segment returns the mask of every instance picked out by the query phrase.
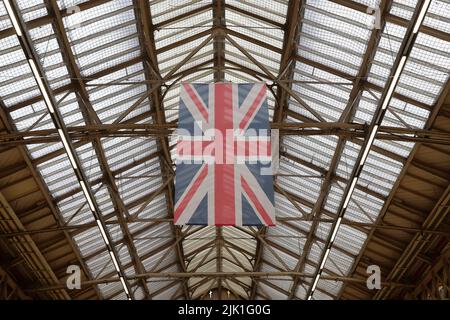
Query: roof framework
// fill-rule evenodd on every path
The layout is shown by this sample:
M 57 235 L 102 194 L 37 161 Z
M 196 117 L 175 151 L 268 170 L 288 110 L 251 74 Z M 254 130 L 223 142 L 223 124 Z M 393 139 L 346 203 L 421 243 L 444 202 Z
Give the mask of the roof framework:
M 0 2 L 0 199 L 0 283 L 6 298 L 87 299 L 205 299 L 210 290 L 242 299 L 341 299 L 438 298 L 449 294 L 448 267 L 450 152 L 450 0 L 433 0 L 416 37 L 410 41 L 423 1 L 277 0 L 273 1 L 235 0 L 90 0 L 10 1 L 24 35 L 18 38 L 4 2 Z M 273 228 L 173 226 L 174 154 L 179 82 L 266 81 L 270 94 L 268 98 L 272 128 L 280 129 L 280 165 L 275 177 L 277 227 Z M 65 285 L 66 267 L 72 264 L 80 265 L 83 278 L 81 290 L 68 290 Z M 410 54 L 385 113 L 380 110 L 404 51 Z M 366 267 L 378 264 L 383 274 L 382 290 L 372 291 L 366 288 Z M 383 118 L 363 168 L 358 172 L 359 163 L 379 113 Z M 33 61 L 57 111 L 50 113 L 28 59 Z M 356 173 L 359 177 L 342 219 L 338 220 Z M 63 143 L 64 136 L 74 157 L 72 162 Z M 379 28 L 369 28 L 374 11 Z M 93 211 L 84 194 L 91 195 Z M 340 220 L 336 235 L 331 234 Z

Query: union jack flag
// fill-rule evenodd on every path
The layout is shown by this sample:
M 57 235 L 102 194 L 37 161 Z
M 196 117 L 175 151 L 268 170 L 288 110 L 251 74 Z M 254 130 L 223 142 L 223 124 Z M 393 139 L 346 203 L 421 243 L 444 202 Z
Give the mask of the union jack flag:
M 264 83 L 244 84 L 218 83 L 204 84 L 182 83 L 180 91 L 179 120 L 177 132 L 175 198 L 174 220 L 177 225 L 191 224 L 196 225 L 236 226 L 247 225 L 274 225 L 275 218 L 274 209 L 274 197 L 272 172 L 268 170 L 271 166 L 271 147 L 268 109 L 266 97 L 266 87 Z

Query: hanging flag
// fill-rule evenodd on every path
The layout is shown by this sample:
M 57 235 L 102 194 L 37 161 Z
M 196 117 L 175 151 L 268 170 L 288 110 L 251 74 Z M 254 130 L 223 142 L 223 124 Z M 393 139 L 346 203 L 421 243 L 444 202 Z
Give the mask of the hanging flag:
M 271 147 L 268 108 L 266 97 L 266 87 L 264 83 L 244 84 L 221 83 L 201 84 L 182 83 L 180 90 L 179 120 L 177 133 L 174 223 L 178 225 L 212 225 L 221 226 L 262 225 L 271 226 L 275 223 L 273 180 L 271 162 Z

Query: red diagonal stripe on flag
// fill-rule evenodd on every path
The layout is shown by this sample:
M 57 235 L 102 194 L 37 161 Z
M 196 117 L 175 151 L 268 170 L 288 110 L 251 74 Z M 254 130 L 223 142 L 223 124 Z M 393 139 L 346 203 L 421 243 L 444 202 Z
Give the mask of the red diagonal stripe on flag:
M 194 91 L 189 84 L 183 84 L 186 91 L 187 92 L 197 108 L 198 108 L 203 117 L 208 124 L 208 111 L 204 106 L 197 96 Z
M 265 96 L 265 86 L 262 86 L 260 91 L 257 96 L 253 102 L 252 106 L 250 107 L 248 111 L 243 118 L 240 123 L 239 126 L 240 129 L 245 129 L 248 123 L 257 109 L 257 107 Z
M 191 187 L 188 192 L 182 200 L 177 208 L 175 209 L 174 216 L 175 216 L 177 220 L 178 218 L 184 210 L 187 205 L 192 198 L 195 194 L 206 177 L 208 173 L 208 167 L 206 164 Z
M 274 223 L 267 212 L 264 207 L 258 199 L 245 179 L 241 175 L 241 183 L 244 190 L 245 191 L 252 202 L 256 209 L 267 225 L 272 226 L 274 225 Z

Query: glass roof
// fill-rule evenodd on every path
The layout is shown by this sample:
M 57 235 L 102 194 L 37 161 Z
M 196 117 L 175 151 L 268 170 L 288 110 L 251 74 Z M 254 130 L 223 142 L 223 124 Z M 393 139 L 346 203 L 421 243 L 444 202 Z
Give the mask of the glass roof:
M 113 241 L 126 275 L 130 277 L 138 273 L 129 248 L 134 248 L 146 272 L 197 272 L 296 271 L 312 274 L 318 270 L 332 227 L 330 222 L 313 223 L 304 219 L 311 212 L 321 219 L 332 219 L 336 217 L 363 142 L 362 138 L 347 140 L 331 135 L 282 136 L 280 163 L 275 182 L 284 192 L 276 192 L 276 216 L 283 219 L 261 236 L 256 228 L 222 227 L 222 244 L 218 245 L 216 227 L 183 227 L 180 231 L 186 237 L 177 240 L 175 228 L 170 221 L 170 201 L 165 188 L 167 165 L 161 156 L 161 139 L 146 136 L 102 137 L 96 141 L 74 140 L 75 149 Z M 63 23 L 69 46 L 65 48 L 54 23 L 42 22 L 29 28 L 29 35 L 66 127 L 80 127 L 90 123 L 77 91 L 78 80 L 85 86 L 89 101 L 101 124 L 115 124 L 126 110 L 133 108 L 121 121 L 125 123 L 153 124 L 158 122 L 155 109 L 162 107 L 165 123 L 177 123 L 179 81 L 208 83 L 215 81 L 216 46 L 220 40 L 224 45 L 223 81 L 241 82 L 266 81 L 269 86 L 274 81 L 226 38 L 213 38 L 180 67 L 181 62 L 208 37 L 215 24 L 213 2 L 204 0 L 190 1 L 155 0 L 148 3 L 157 70 L 165 85 L 159 91 L 165 96 L 160 107 L 150 94 L 134 105 L 153 85 L 149 63 L 137 11 L 132 0 L 114 0 L 88 6 L 75 15 L 64 14 Z M 370 61 L 367 52 L 374 30 L 367 27 L 372 15 L 331 1 L 307 0 L 301 10 L 289 77 L 286 83 L 297 96 L 327 122 L 340 122 L 350 108 L 349 122 L 366 125 L 371 122 L 407 30 L 394 19 L 384 22 Z M 383 120 L 382 126 L 422 129 L 449 78 L 450 62 L 450 1 L 433 1 L 423 24 L 446 35 L 441 37 L 420 31 Z M 282 68 L 289 1 L 225 0 L 223 28 L 230 30 L 228 35 L 276 77 Z M 0 1 L 0 97 L 18 131 L 55 129 L 17 36 L 6 32 L 13 28 L 3 5 Z M 350 221 L 372 223 L 376 221 L 414 145 L 409 142 L 376 139 L 362 171 L 344 218 Z M 61 142 L 27 144 L 28 151 L 66 223 L 76 225 L 94 222 L 93 217 Z M 226 278 L 221 285 L 241 298 L 306 299 L 311 290 L 312 277 L 297 282 L 292 276 L 260 279 L 248 277 Z M 348 276 L 367 239 L 367 230 L 342 224 L 324 267 L 324 275 Z M 93 279 L 111 276 L 116 271 L 98 229 L 94 227 L 71 233 Z M 147 290 L 156 299 L 182 298 L 184 282 L 161 277 L 145 280 L 146 290 L 137 279 L 130 282 L 134 298 L 145 299 Z M 288 94 L 285 123 L 317 122 L 317 118 L 293 96 Z M 43 0 L 23 1 L 18 2 L 23 21 L 32 21 L 49 15 Z M 217 278 L 193 277 L 187 281 L 191 299 L 199 298 L 219 284 Z M 312 299 L 337 299 L 342 289 L 343 282 L 320 279 Z M 417 1 L 394 1 L 389 14 L 407 20 L 412 17 Z M 126 244 L 124 230 L 118 223 L 115 195 L 124 203 L 126 218 L 137 217 L 142 221 L 128 221 L 127 229 L 132 236 L 132 243 Z M 97 285 L 105 299 L 127 299 L 120 282 Z M 100 144 L 117 188 L 117 194 L 106 183 L 96 143 Z M 335 170 L 320 212 L 313 212 L 321 194 L 328 170 Z M 360 71 L 369 63 L 368 70 L 357 98 L 352 99 Z M 271 120 L 278 106 L 277 87 L 268 97 Z M 73 71 L 67 64 L 67 54 L 71 54 L 82 78 L 74 79 Z M 59 10 L 88 2 L 58 0 Z M 169 136 L 168 147 L 174 163 L 176 136 Z M 378 1 L 358 0 L 363 6 L 374 6 Z M 174 247 L 181 242 L 182 264 Z M 261 247 L 261 264 L 256 266 L 256 257 Z M 173 74 L 184 76 L 177 81 Z

